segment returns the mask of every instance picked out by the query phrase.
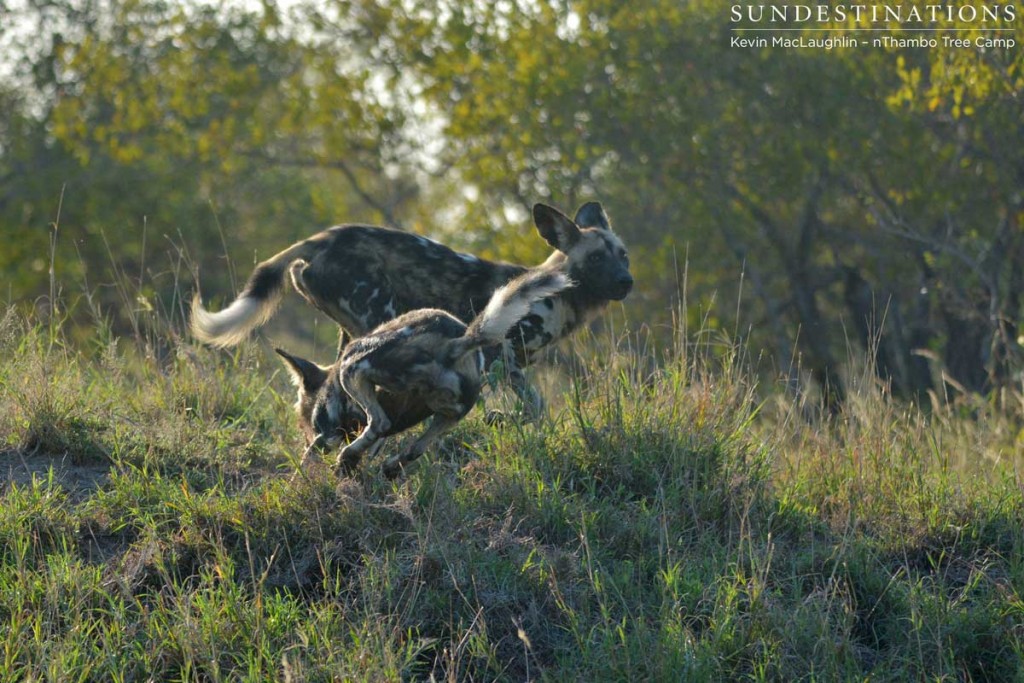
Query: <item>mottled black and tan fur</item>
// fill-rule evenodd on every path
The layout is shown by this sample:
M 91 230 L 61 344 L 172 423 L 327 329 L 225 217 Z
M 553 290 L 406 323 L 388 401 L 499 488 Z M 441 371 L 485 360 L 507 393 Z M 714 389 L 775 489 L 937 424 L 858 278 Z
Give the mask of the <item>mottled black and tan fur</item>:
M 473 319 L 500 286 L 529 270 L 524 266 L 490 261 L 454 251 L 430 239 L 397 230 L 361 225 L 342 225 L 327 230 L 295 244 L 256 267 L 240 296 L 227 308 L 214 314 L 204 310 L 198 298 L 193 303 L 192 330 L 197 339 L 222 348 L 236 344 L 272 316 L 282 296 L 286 272 L 290 274 L 293 287 L 311 304 L 340 324 L 339 355 L 348 335 L 358 337 L 404 313 L 427 307 L 447 311 L 465 323 Z M 529 386 L 521 370 L 539 350 L 569 334 L 613 300 L 623 300 L 634 284 L 625 250 L 599 202 L 583 204 L 573 220 L 548 205 L 535 204 L 532 217 L 539 232 L 556 250 L 540 268 L 558 268 L 572 279 L 575 285 L 558 299 L 535 303 L 525 317 L 510 331 L 504 345 L 511 384 L 531 415 L 540 411 L 540 398 Z M 488 364 L 503 351 L 497 344 L 487 351 Z
M 482 312 L 468 326 L 449 313 L 438 309 L 422 309 L 403 314 L 348 344 L 334 365 L 326 369 L 277 349 L 286 363 L 300 394 L 296 405 L 300 424 L 309 446 L 302 462 L 306 462 L 313 451 L 334 446 L 360 432 L 340 453 L 336 465 L 350 473 L 358 464 L 363 454 L 386 436 L 398 433 L 432 415 L 430 426 L 407 449 L 385 462 L 384 473 L 391 479 L 425 451 L 434 440 L 458 423 L 472 408 L 479 396 L 484 372 L 483 347 L 499 345 L 511 327 L 523 318 L 535 301 L 556 297 L 572 283 L 558 267 L 533 269 L 497 290 Z

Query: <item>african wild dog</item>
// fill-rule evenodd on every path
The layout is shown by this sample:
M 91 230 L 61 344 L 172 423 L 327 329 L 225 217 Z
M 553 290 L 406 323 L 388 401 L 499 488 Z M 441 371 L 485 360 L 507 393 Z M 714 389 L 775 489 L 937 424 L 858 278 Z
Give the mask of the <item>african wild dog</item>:
M 307 301 L 341 325 L 339 356 L 348 335 L 358 337 L 405 312 L 423 308 L 442 308 L 464 322 L 470 321 L 498 287 L 528 270 L 525 266 L 492 262 L 455 251 L 423 237 L 393 229 L 342 224 L 293 245 L 257 266 L 240 295 L 228 308 L 214 314 L 204 310 L 197 295 L 193 303 L 192 330 L 197 339 L 221 347 L 234 345 L 272 316 L 280 300 L 286 271 L 290 273 L 293 286 Z M 575 285 L 557 300 L 534 303 L 529 313 L 509 333 L 504 346 L 509 380 L 531 418 L 539 414 L 542 402 L 521 371 L 541 348 L 568 335 L 613 300 L 623 300 L 634 285 L 626 252 L 600 204 L 592 201 L 579 208 L 573 221 L 553 207 L 538 204 L 533 207 L 533 219 L 540 234 L 556 250 L 541 267 L 557 266 L 572 279 Z M 502 350 L 496 347 L 487 350 L 488 364 L 498 357 Z
M 406 465 L 419 457 L 435 439 L 458 423 L 472 408 L 480 393 L 484 368 L 484 355 L 480 347 L 499 345 L 511 327 L 525 316 L 535 301 L 556 296 L 572 283 L 557 266 L 533 269 L 497 290 L 482 312 L 467 326 L 449 313 L 438 309 L 421 309 L 401 315 L 348 344 L 334 365 L 326 369 L 277 349 L 284 360 L 300 393 L 296 407 L 308 447 L 302 463 L 307 462 L 312 452 L 348 439 L 362 426 L 361 434 L 342 449 L 335 466 L 348 473 L 355 469 L 365 451 L 373 447 L 383 437 L 398 433 L 432 415 L 430 426 L 404 452 L 385 461 L 383 472 L 390 479 L 400 474 Z

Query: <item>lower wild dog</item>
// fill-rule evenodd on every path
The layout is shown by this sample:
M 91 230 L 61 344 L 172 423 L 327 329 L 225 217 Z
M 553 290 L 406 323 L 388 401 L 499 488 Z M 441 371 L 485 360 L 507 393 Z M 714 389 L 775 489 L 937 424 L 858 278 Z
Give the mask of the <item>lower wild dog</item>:
M 496 289 L 528 270 L 525 266 L 492 262 L 456 251 L 423 237 L 392 229 L 358 225 L 341 225 L 297 243 L 258 265 L 238 298 L 224 310 L 213 314 L 205 310 L 197 296 L 192 308 L 192 332 L 200 340 L 222 348 L 236 344 L 272 316 L 281 298 L 287 272 L 295 289 L 311 304 L 341 325 L 339 355 L 348 335 L 358 337 L 408 311 L 426 308 L 443 309 L 467 324 L 484 306 Z M 508 378 L 530 417 L 539 414 L 542 404 L 539 395 L 530 387 L 522 370 L 542 348 L 567 336 L 613 301 L 625 299 L 633 285 L 626 251 L 599 202 L 583 204 L 572 219 L 542 203 L 533 207 L 533 220 L 540 234 L 555 250 L 540 268 L 557 268 L 568 275 L 575 284 L 560 297 L 539 302 L 510 330 L 504 342 Z M 497 344 L 486 350 L 488 364 L 498 357 L 503 349 Z
M 431 416 L 431 423 L 409 448 L 385 462 L 383 472 L 392 479 L 425 451 L 434 440 L 458 423 L 472 408 L 479 396 L 484 372 L 483 347 L 500 344 L 510 328 L 526 316 L 534 302 L 557 296 L 572 283 L 563 272 L 556 267 L 533 269 L 496 291 L 482 312 L 467 326 L 450 313 L 437 309 L 422 309 L 407 313 L 350 342 L 334 365 L 326 369 L 277 349 L 285 361 L 299 393 L 297 408 L 300 424 L 309 445 L 302 462 L 307 461 L 314 450 L 333 446 L 359 432 L 358 436 L 343 448 L 335 465 L 348 473 L 359 464 L 361 456 L 383 437 L 395 434 Z

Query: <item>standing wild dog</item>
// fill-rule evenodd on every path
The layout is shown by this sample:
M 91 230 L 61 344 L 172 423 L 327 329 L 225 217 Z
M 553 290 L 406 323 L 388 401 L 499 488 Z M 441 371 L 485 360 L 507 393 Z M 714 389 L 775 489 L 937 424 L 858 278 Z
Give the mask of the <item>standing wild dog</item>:
M 233 346 L 272 316 L 282 296 L 286 271 L 295 288 L 307 301 L 340 324 L 339 355 L 344 346 L 346 334 L 358 337 L 406 312 L 424 308 L 443 309 L 465 323 L 473 319 L 500 286 L 528 270 L 522 265 L 496 263 L 458 252 L 420 236 L 392 229 L 342 224 L 297 243 L 257 266 L 239 297 L 225 309 L 214 314 L 204 310 L 198 297 L 193 301 L 192 332 L 200 340 L 219 347 Z M 508 377 L 530 416 L 537 416 L 542 406 L 539 395 L 529 386 L 522 370 L 539 350 L 571 333 L 613 300 L 623 300 L 634 285 L 624 244 L 613 232 L 601 204 L 592 201 L 579 208 L 573 221 L 550 205 L 538 204 L 533 207 L 533 218 L 540 235 L 556 250 L 541 267 L 558 267 L 575 283 L 560 298 L 535 303 L 526 316 L 509 331 L 505 344 Z M 487 349 L 488 364 L 500 355 L 501 348 Z
M 326 369 L 277 349 L 286 363 L 300 394 L 296 407 L 309 446 L 302 460 L 307 461 L 314 450 L 330 447 L 352 436 L 361 424 L 361 433 L 340 452 L 335 466 L 349 473 L 357 466 L 364 452 L 373 447 L 383 437 L 398 433 L 432 415 L 430 426 L 403 452 L 386 461 L 382 470 L 389 479 L 399 475 L 407 464 L 418 458 L 434 440 L 457 424 L 470 411 L 480 395 L 484 366 L 482 347 L 500 345 L 511 327 L 525 316 L 535 301 L 557 296 L 570 285 L 569 278 L 556 266 L 533 269 L 497 290 L 482 312 L 468 326 L 449 313 L 438 309 L 422 309 L 403 314 L 348 344 L 335 364 Z

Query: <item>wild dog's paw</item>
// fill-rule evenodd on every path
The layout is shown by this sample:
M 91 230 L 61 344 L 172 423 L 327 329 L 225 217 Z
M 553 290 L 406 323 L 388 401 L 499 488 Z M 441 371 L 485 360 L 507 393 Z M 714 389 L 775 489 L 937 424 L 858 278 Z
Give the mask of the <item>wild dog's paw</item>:
M 484 419 L 487 425 L 495 427 L 503 427 L 511 423 L 511 417 L 505 412 L 500 410 L 492 409 L 486 411 Z
M 544 413 L 533 414 L 529 411 L 509 412 L 494 409 L 486 411 L 484 419 L 486 424 L 493 427 L 504 428 L 515 424 L 520 425 L 534 424 L 540 421 Z
M 334 465 L 335 472 L 343 476 L 352 476 L 358 468 L 361 459 L 361 455 L 350 450 L 351 448 L 347 447 L 341 451 Z

